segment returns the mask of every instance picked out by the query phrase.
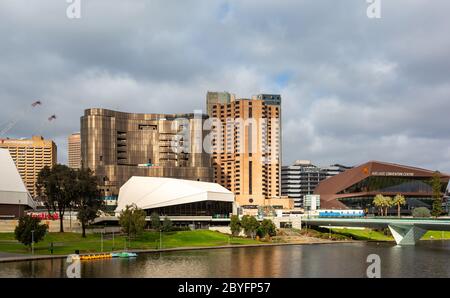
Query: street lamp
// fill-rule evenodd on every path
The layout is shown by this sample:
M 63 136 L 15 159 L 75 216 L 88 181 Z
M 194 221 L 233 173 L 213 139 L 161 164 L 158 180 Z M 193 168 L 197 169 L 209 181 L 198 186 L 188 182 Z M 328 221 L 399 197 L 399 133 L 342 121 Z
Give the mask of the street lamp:
M 31 244 L 32 248 L 32 253 L 34 256 L 34 234 L 35 230 L 31 230 L 32 236 L 32 242 Z
M 69 220 L 70 232 L 72 232 L 72 207 L 71 209 L 72 205 L 70 202 L 69 207 Z
M 103 252 L 103 231 L 101 231 L 101 252 Z
M 112 251 L 114 251 L 115 242 L 114 231 L 113 229 L 112 234 Z

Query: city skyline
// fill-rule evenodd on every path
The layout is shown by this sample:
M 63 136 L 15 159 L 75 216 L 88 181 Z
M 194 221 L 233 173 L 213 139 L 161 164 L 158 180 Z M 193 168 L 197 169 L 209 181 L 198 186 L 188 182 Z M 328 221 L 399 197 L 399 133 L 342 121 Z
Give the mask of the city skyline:
M 222 1 L 211 3 L 199 2 L 170 4 L 165 2 L 122 4 L 118 1 L 109 1 L 107 13 L 102 3 L 83 3 L 82 18 L 78 20 L 66 19 L 66 2 L 41 1 L 35 4 L 20 0 L 0 3 L 1 28 L 15 28 L 14 36 L 3 31 L 4 41 L 1 50 L 1 98 L 6 107 L 0 111 L 1 123 L 21 118 L 6 136 L 11 138 L 41 135 L 57 143 L 60 162 L 67 163 L 67 135 L 78 131 L 83 110 L 97 107 L 130 112 L 153 113 L 175 113 L 206 109 L 204 98 L 208 90 L 233 92 L 240 97 L 250 97 L 258 93 L 282 94 L 283 102 L 283 165 L 288 165 L 298 159 L 309 159 L 320 165 L 336 164 L 357 165 L 369 160 L 381 160 L 450 172 L 450 139 L 447 132 L 450 88 L 447 82 L 449 67 L 446 51 L 450 38 L 435 28 L 447 28 L 450 22 L 445 14 L 450 4 L 442 0 L 428 6 L 425 1 L 384 1 L 382 21 L 368 19 L 366 15 L 367 2 L 363 1 L 340 3 L 329 1 L 284 4 L 265 1 L 248 1 L 241 3 Z M 21 112 L 37 99 L 43 104 L 22 117 Z M 271 18 L 260 18 L 264 11 L 272 11 Z M 47 121 L 50 115 L 57 115 L 57 120 Z

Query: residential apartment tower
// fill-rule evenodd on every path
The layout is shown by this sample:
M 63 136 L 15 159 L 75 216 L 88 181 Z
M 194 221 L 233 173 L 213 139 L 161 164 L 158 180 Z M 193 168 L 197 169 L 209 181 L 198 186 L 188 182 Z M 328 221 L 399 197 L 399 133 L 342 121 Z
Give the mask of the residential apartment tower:
M 57 148 L 55 143 L 51 140 L 44 139 L 42 136 L 34 136 L 30 139 L 0 139 L 0 148 L 8 149 L 21 177 L 27 188 L 33 198 L 37 196 L 36 182 L 40 171 L 46 166 L 51 167 L 57 163 Z

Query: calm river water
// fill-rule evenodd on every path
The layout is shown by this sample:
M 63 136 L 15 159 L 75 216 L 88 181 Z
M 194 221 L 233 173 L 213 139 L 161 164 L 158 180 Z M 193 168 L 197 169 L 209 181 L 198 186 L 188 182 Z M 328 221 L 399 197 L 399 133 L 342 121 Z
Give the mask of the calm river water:
M 450 241 L 421 241 L 418 245 L 409 247 L 399 247 L 392 243 L 362 243 L 305 245 L 219 249 L 175 252 L 141 254 L 135 259 L 117 259 L 86 261 L 81 262 L 82 277 L 227 277 L 231 278 L 246 277 L 366 277 L 367 266 L 366 259 L 369 254 L 378 254 L 381 259 L 381 277 L 450 277 Z M 7 263 L 0 263 L 0 277 L 65 277 L 67 265 L 64 259 L 47 260 Z

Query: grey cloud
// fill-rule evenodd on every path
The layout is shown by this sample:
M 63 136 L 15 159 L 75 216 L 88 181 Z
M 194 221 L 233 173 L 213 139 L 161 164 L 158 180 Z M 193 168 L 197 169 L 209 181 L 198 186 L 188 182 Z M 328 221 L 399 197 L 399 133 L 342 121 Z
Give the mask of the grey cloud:
M 356 164 L 372 158 L 450 171 L 450 147 L 447 112 L 450 108 L 450 61 L 447 56 L 450 48 L 448 12 L 450 8 L 448 1 L 403 0 L 383 1 L 382 20 L 369 20 L 366 16 L 366 0 L 272 1 L 158 1 L 82 0 L 82 20 L 70 20 L 65 17 L 66 2 L 57 0 L 28 1 L 22 0 L 5 0 L 0 3 L 0 95 L 2 106 L 0 119 L 10 120 L 36 98 L 43 99 L 44 105 L 21 119 L 9 135 L 26 137 L 38 130 L 58 141 L 60 161 L 65 162 L 66 135 L 79 129 L 79 119 L 85 108 L 98 107 L 141 112 L 185 112 L 204 107 L 206 90 L 228 90 L 244 98 L 260 92 L 277 92 L 283 95 L 284 162 L 289 163 L 296 159 L 310 159 L 319 164 L 339 163 Z M 274 79 L 284 73 L 290 74 L 281 86 Z M 46 118 L 54 112 L 59 117 L 53 124 L 46 123 Z

